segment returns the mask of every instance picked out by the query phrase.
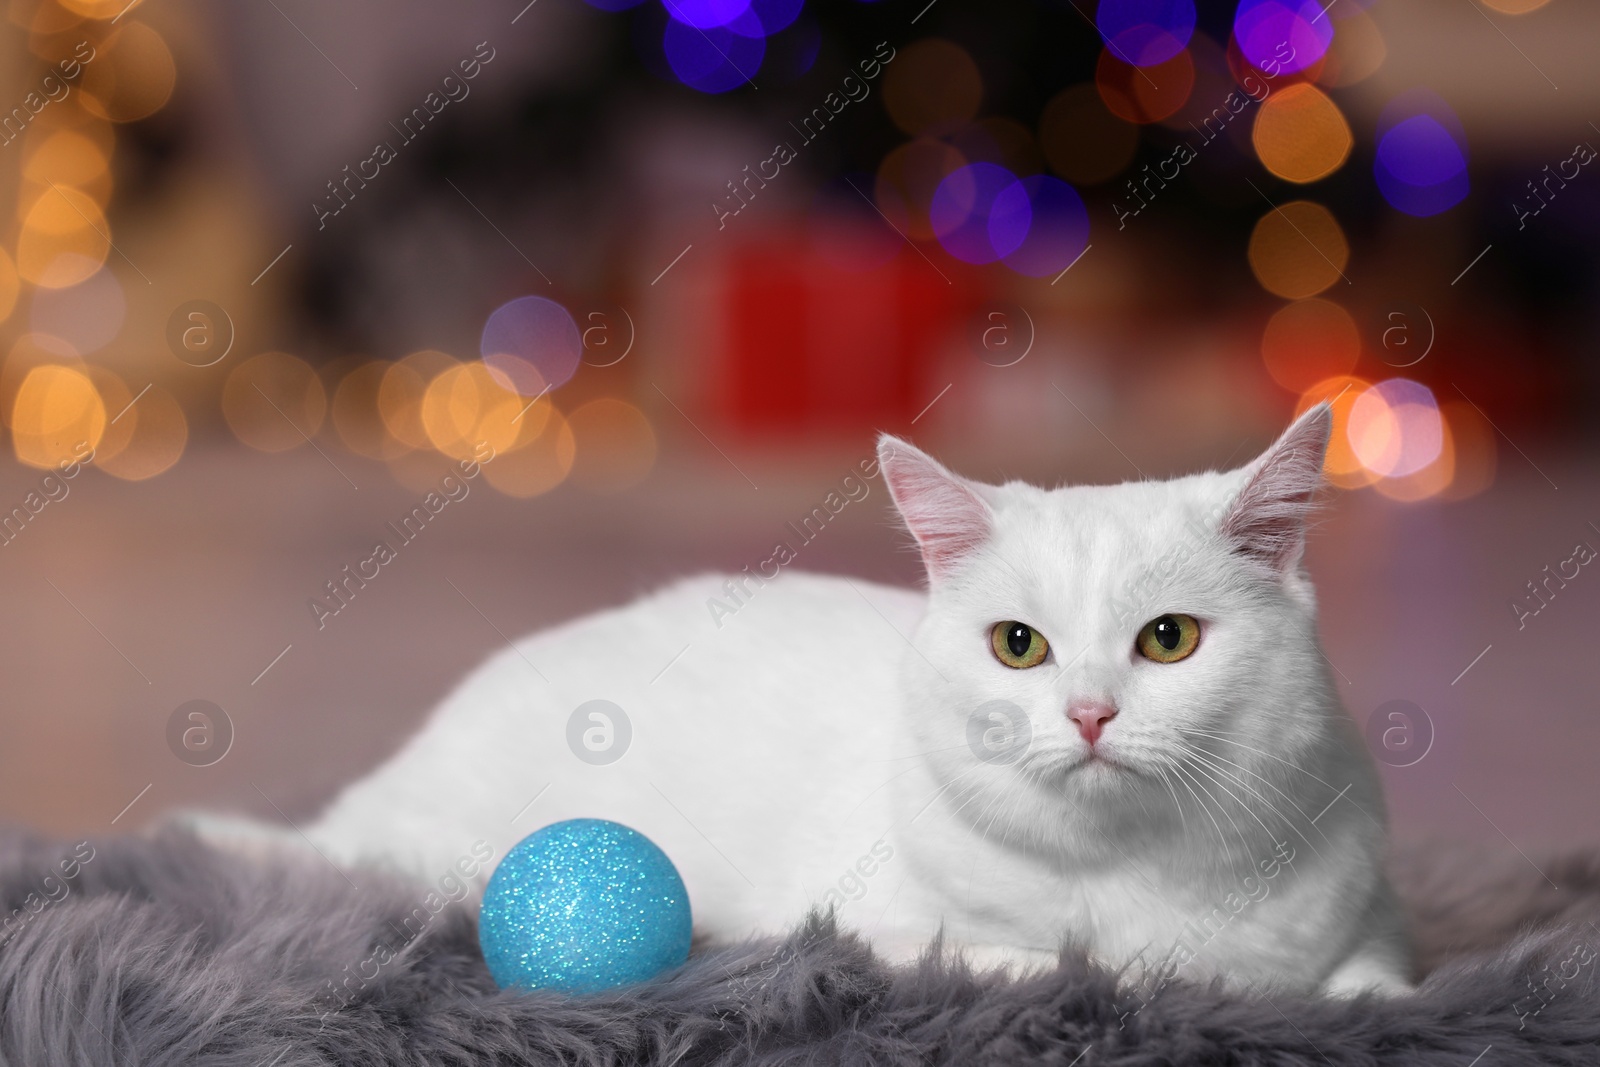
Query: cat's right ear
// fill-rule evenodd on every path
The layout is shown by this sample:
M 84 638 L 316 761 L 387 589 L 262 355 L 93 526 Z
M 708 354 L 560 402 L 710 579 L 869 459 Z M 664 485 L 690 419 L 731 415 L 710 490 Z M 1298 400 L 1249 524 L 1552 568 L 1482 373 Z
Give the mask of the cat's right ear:
M 1322 470 L 1332 428 L 1332 408 L 1324 402 L 1306 412 L 1262 455 L 1245 469 L 1245 483 L 1233 500 L 1220 530 L 1237 553 L 1275 576 L 1290 572 L 1298 565 L 1304 549 L 1307 520 L 1322 479 Z
M 963 559 L 987 541 L 993 530 L 993 512 L 970 483 L 949 471 L 927 454 L 898 438 L 884 433 L 879 439 L 877 451 L 880 470 L 900 515 L 916 541 L 931 579 L 940 580 L 955 570 Z

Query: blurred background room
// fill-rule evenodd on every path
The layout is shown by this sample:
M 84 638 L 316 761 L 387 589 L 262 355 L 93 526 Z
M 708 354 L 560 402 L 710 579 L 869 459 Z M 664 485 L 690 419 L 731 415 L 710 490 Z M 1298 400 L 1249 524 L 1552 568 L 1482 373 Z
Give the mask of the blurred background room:
M 1536 848 L 1591 839 L 1600 790 L 1593 612 L 1600 609 L 1597 447 L 1600 193 L 1600 5 L 1572 0 L 509 0 L 5 0 L 0 49 L 0 412 L 9 448 L 0 464 L 1 812 L 51 835 L 137 830 L 176 808 L 207 806 L 299 821 L 396 748 L 462 674 L 512 638 L 697 570 L 755 568 L 870 457 L 876 431 L 904 434 L 971 477 L 1059 483 L 1167 476 L 1246 462 L 1307 405 L 1334 400 L 1329 502 L 1310 549 L 1327 656 L 1381 763 L 1399 838 L 1447 836 Z M 879 479 L 865 479 L 798 549 L 793 566 L 908 584 L 921 579 Z M 484 441 L 494 454 L 463 493 L 440 496 L 441 479 Z M 367 580 L 350 581 L 382 540 L 397 549 Z M 439 502 L 408 539 L 394 531 L 426 500 Z

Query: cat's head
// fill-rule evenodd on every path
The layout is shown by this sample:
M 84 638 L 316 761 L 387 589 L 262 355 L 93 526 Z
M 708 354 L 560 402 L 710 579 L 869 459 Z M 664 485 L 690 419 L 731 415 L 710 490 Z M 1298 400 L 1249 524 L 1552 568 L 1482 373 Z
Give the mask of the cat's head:
M 1301 566 L 1306 528 L 1330 432 L 1331 414 L 1325 404 L 1306 413 L 1258 458 L 1240 469 L 1158 481 L 1043 489 L 1017 482 L 994 486 L 963 479 L 902 440 L 885 436 L 879 442 L 880 470 L 921 552 L 929 578 L 929 607 L 905 656 L 910 713 L 920 741 L 954 794 L 974 801 L 976 812 L 1034 795 L 1111 811 L 1173 793 L 1196 819 L 1199 793 L 1217 794 L 1245 766 L 1277 779 L 1269 759 L 1296 762 L 1326 738 L 1336 701 L 1314 632 L 1314 594 Z

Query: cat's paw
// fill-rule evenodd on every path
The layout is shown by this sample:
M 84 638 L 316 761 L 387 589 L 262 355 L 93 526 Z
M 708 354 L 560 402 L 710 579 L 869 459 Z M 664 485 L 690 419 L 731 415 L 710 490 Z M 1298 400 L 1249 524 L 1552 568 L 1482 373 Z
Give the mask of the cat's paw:
M 248 818 L 199 811 L 188 810 L 174 813 L 165 823 L 191 832 L 205 843 L 238 857 L 253 860 L 269 859 L 288 853 L 299 853 L 307 850 L 307 844 L 292 830 L 277 827 Z
M 1368 993 L 1389 997 L 1400 996 L 1414 992 L 1416 987 L 1399 969 L 1394 961 L 1383 956 L 1358 952 L 1339 966 L 1323 983 L 1322 992 L 1326 995 L 1337 998 L 1349 998 Z
M 957 952 L 973 969 L 980 972 L 1006 969 L 1016 976 L 1029 973 L 1041 973 L 1055 970 L 1060 962 L 1059 952 L 1039 949 L 989 945 L 966 945 L 958 947 Z
M 1059 952 L 1001 945 L 962 942 L 945 939 L 941 942 L 928 942 L 912 938 L 881 935 L 874 939 L 874 949 L 879 955 L 896 964 L 913 964 L 934 950 L 944 959 L 959 958 L 974 971 L 983 972 L 1006 969 L 1017 975 L 1025 973 L 1054 970 L 1059 965 Z

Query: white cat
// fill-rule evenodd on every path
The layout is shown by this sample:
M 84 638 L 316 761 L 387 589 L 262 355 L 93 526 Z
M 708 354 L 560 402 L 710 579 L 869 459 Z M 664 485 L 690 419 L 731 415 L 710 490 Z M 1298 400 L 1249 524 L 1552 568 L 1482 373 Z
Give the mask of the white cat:
M 1314 594 L 1301 566 L 1305 523 L 1330 430 L 1330 411 L 1316 407 L 1247 468 L 1164 481 L 1054 489 L 969 482 L 893 436 L 880 439 L 877 464 L 927 567 L 927 593 L 808 573 L 689 579 L 639 601 L 526 638 L 470 675 L 396 757 L 342 794 L 305 836 L 335 862 L 385 862 L 433 882 L 484 840 L 500 855 L 536 827 L 577 816 L 614 819 L 644 832 L 666 851 L 685 878 L 698 934 L 720 941 L 789 930 L 811 906 L 830 906 L 892 959 L 911 959 L 938 933 L 977 961 L 1052 965 L 1065 942 L 1140 973 L 1345 992 L 1408 987 L 1408 959 L 1398 909 L 1382 873 L 1386 819 L 1373 766 L 1338 697 L 1314 635 Z

